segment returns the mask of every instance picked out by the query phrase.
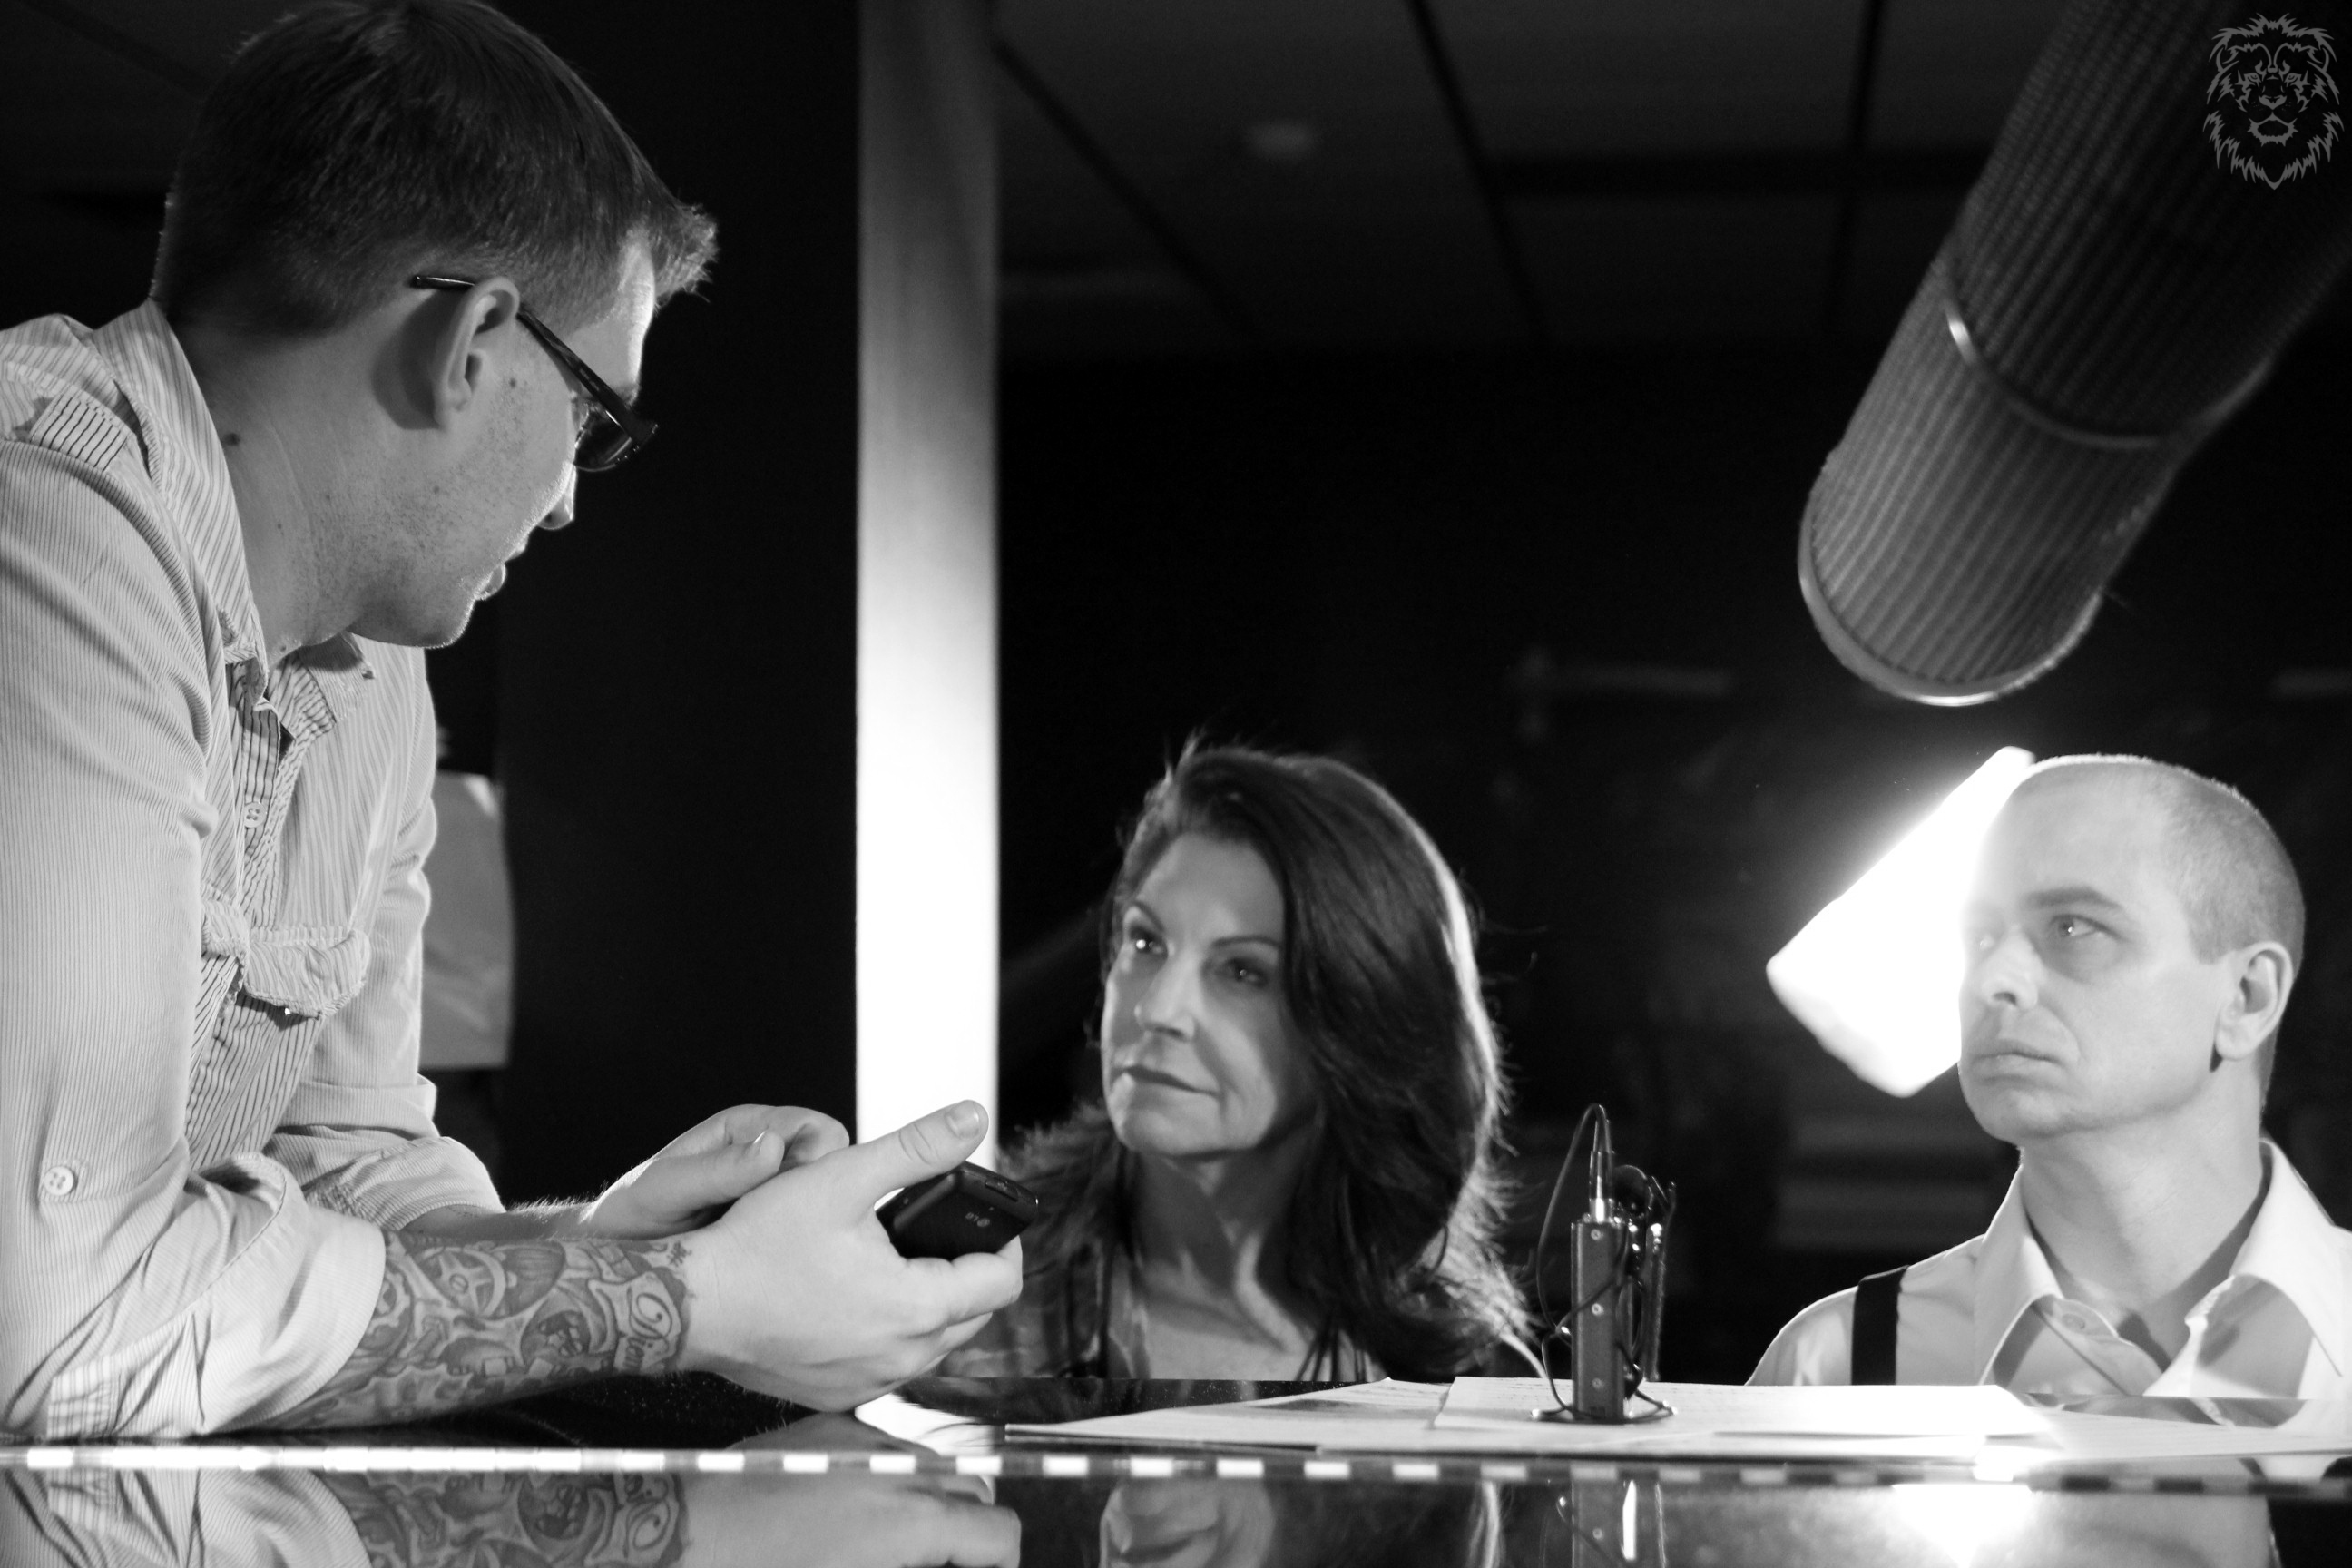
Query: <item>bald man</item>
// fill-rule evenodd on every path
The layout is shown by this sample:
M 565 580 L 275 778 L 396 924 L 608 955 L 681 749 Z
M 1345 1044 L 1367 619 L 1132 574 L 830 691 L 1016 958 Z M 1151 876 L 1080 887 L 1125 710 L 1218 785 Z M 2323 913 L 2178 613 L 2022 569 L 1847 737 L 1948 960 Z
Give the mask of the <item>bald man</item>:
M 2262 816 L 2236 791 L 2183 770 L 2138 758 L 2071 757 L 2042 763 L 2022 781 L 1991 827 L 1966 908 L 1960 1083 L 1979 1124 L 2020 1151 L 2018 1174 L 1987 1233 L 1951 1250 L 1813 1304 L 1780 1331 L 1750 1381 L 1759 1384 L 1999 1384 L 2022 1394 L 2343 1397 L 2352 1394 L 2352 1233 L 2335 1227 L 2259 1122 L 2274 1038 L 2302 956 L 2303 901 L 2292 864 Z

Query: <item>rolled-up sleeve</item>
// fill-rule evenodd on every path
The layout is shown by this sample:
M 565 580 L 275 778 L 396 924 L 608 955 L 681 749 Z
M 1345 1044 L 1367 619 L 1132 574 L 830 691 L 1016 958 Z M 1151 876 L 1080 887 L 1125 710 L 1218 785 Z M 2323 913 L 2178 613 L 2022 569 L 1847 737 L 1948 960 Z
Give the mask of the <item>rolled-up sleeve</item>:
M 403 706 L 401 822 L 381 875 L 370 931 L 368 972 L 357 996 L 325 1021 L 282 1121 L 264 1150 L 292 1171 L 314 1202 L 387 1229 L 399 1229 L 435 1209 L 453 1205 L 498 1209 L 501 1203 L 484 1163 L 459 1142 L 438 1135 L 434 1121 L 435 1089 L 418 1073 L 424 924 L 429 900 L 424 867 L 436 836 L 431 794 L 436 752 L 433 711 L 415 652 L 383 647 L 374 656 L 378 677 L 369 699 Z
M 0 1426 L 45 1437 L 187 1433 L 264 1419 L 300 1403 L 348 1359 L 382 1284 L 383 1237 L 375 1228 L 310 1204 L 281 1167 L 251 1155 L 199 1176 L 192 1171 L 184 1121 L 198 980 L 201 840 L 215 825 L 203 784 L 213 679 L 202 596 L 127 426 L 84 394 L 34 384 L 0 366 Z

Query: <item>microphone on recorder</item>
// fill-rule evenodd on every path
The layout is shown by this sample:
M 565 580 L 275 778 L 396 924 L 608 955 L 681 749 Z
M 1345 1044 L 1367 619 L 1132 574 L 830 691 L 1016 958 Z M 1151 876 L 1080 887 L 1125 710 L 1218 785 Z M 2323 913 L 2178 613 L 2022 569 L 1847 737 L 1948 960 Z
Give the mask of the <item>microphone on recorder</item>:
M 1615 1423 L 1651 1419 L 1667 1409 L 1640 1390 L 1643 1381 L 1655 1368 L 1661 1338 L 1666 1232 L 1674 1204 L 1673 1192 L 1633 1166 L 1616 1164 L 1606 1110 L 1598 1104 L 1588 1109 L 1556 1180 L 1537 1248 L 1538 1288 L 1548 1331 L 1541 1362 L 1560 1409 L 1538 1414 L 1543 1419 Z M 1586 1146 L 1582 1209 L 1568 1228 L 1569 1290 L 1564 1309 L 1556 1318 L 1546 1297 L 1545 1259 L 1561 1195 L 1580 1146 Z M 1567 1343 L 1570 1387 L 1563 1399 L 1552 1370 L 1551 1342 L 1555 1338 Z M 1654 1407 L 1650 1415 L 1628 1415 L 1628 1398 L 1641 1398 Z

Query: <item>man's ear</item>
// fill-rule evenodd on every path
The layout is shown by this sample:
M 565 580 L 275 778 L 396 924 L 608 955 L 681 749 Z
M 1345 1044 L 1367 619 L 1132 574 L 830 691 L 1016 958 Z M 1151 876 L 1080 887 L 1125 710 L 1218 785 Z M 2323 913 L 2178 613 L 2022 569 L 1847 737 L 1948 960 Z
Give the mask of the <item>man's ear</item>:
M 511 279 L 499 274 L 480 280 L 462 295 L 453 295 L 454 309 L 446 309 L 426 340 L 428 409 L 434 426 L 446 429 L 471 409 L 523 333 L 519 320 L 520 289 Z
M 2280 1026 L 2294 977 L 2293 960 L 2282 943 L 2263 941 L 2231 954 L 2232 986 L 2217 1021 L 2214 1050 L 2217 1057 L 2231 1060 L 2251 1058 Z

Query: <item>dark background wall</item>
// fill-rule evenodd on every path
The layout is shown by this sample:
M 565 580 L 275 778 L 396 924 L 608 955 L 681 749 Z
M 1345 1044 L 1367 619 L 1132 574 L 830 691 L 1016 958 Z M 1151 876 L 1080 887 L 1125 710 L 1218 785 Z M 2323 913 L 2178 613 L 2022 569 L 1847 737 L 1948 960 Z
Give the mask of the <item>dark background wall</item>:
M 649 341 L 643 405 L 664 426 L 657 445 L 623 469 L 583 482 L 576 526 L 537 541 L 499 607 L 496 771 L 506 790 L 518 934 L 514 1058 L 504 1088 L 504 1178 L 511 1197 L 591 1191 L 703 1116 L 738 1100 L 778 1099 L 848 1115 L 854 1103 L 854 973 L 856 339 L 856 31 L 854 4 L 792 5 L 738 14 L 720 48 L 713 26 L 644 27 L 638 7 L 568 0 L 509 7 L 581 68 L 678 193 L 721 214 L 721 262 L 706 296 L 673 304 Z

